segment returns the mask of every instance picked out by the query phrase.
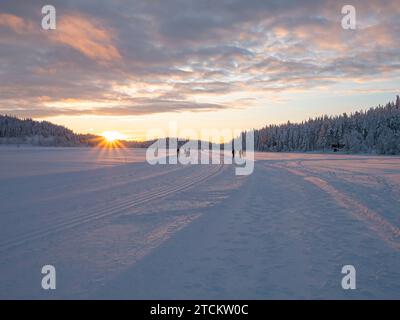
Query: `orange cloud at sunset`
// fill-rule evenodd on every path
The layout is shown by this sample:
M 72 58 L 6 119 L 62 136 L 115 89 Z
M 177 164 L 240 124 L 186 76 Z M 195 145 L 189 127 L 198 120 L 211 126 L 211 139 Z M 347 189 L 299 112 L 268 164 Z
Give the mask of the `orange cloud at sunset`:
M 14 31 L 15 33 L 22 34 L 26 33 L 32 30 L 32 23 L 29 21 L 27 21 L 20 17 L 12 14 L 2 13 L 0 13 L 0 26 L 3 26 L 8 28 Z
M 119 60 L 121 56 L 118 50 L 112 43 L 112 32 L 108 30 L 97 21 L 94 21 L 89 17 L 78 15 L 68 15 L 61 17 L 57 25 L 57 32 L 51 33 L 50 39 L 57 42 L 67 45 L 77 50 L 89 58 L 98 61 L 108 61 Z

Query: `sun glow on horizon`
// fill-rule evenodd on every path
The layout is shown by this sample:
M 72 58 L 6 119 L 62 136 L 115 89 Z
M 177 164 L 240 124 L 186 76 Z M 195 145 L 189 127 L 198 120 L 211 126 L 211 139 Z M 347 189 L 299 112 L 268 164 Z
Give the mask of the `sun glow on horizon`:
M 118 140 L 125 140 L 126 138 L 124 135 L 117 131 L 106 131 L 102 133 L 102 135 L 108 143 L 112 143 Z

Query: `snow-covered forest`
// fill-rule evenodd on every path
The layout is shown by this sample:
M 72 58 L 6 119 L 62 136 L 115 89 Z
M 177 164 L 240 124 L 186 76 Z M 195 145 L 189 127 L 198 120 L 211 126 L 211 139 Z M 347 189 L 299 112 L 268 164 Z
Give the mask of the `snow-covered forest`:
M 396 102 L 391 102 L 384 106 L 380 106 L 364 111 L 355 112 L 349 115 L 345 113 L 338 116 L 322 116 L 300 123 L 290 123 L 279 125 L 270 125 L 255 131 L 255 148 L 259 151 L 273 151 L 277 152 L 286 151 L 315 151 L 342 150 L 355 153 L 360 152 L 386 154 L 400 154 L 400 98 L 397 96 Z
M 383 106 L 374 107 L 366 111 L 359 111 L 349 115 L 345 113 L 337 116 L 322 116 L 299 123 L 290 123 L 279 125 L 269 125 L 259 130 L 255 130 L 255 150 L 260 151 L 284 152 L 289 151 L 322 151 L 341 150 L 353 153 L 359 153 L 400 154 L 400 97 L 397 96 L 396 102 L 391 102 Z M 24 144 L 56 146 L 94 146 L 98 144 L 101 137 L 88 134 L 77 134 L 67 128 L 44 121 L 40 122 L 29 119 L 21 119 L 11 116 L 0 116 L 0 144 Z M 124 147 L 146 147 L 152 142 L 123 141 Z
M 35 121 L 31 119 L 21 119 L 11 116 L 4 116 L 0 115 L 0 144 L 26 144 L 48 146 L 77 146 L 92 145 L 96 136 L 92 135 L 88 135 L 76 134 L 71 130 L 59 125 L 56 125 L 46 121 Z

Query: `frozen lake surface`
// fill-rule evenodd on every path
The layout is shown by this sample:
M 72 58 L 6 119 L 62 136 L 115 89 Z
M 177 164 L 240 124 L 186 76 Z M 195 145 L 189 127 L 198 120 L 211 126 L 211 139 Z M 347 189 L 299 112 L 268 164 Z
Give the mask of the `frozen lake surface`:
M 0 298 L 36 298 L 41 299 L 70 298 L 181 299 L 308 299 L 400 298 L 400 157 L 332 154 L 270 153 L 257 153 L 254 173 L 248 176 L 236 176 L 233 165 L 148 165 L 145 160 L 145 150 L 18 147 L 0 147 Z M 41 287 L 41 267 L 49 264 L 55 266 L 57 273 L 57 290 L 44 291 Z M 343 265 L 353 265 L 356 269 L 357 290 L 342 290 Z

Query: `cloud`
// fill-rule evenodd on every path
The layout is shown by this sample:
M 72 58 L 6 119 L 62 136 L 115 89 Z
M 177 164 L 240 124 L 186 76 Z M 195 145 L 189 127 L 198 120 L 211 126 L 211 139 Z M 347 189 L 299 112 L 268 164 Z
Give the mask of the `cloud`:
M 77 50 L 89 58 L 98 61 L 113 61 L 121 59 L 121 56 L 118 50 L 113 44 L 113 32 L 102 26 L 100 23 L 89 17 L 80 15 L 65 15 L 60 18 L 55 32 L 50 32 L 50 38 L 51 40 L 71 47 Z
M 160 113 L 177 112 L 195 112 L 228 109 L 231 106 L 221 105 L 223 104 L 203 103 L 197 103 L 179 100 L 162 100 L 156 99 L 143 101 L 132 99 L 131 101 L 131 105 L 124 105 L 105 107 L 80 108 L 78 107 L 73 108 L 57 107 L 44 107 L 39 102 L 35 105 L 27 106 L 23 103 L 16 108 L 4 109 L 0 110 L 4 114 L 22 117 L 44 118 L 63 115 L 64 116 L 78 116 L 87 115 L 110 116 L 136 116 Z M 51 105 L 51 101 L 46 103 Z
M 22 18 L 12 14 L 2 13 L 0 13 L 0 27 L 6 27 L 19 34 L 28 33 L 31 29 L 31 24 L 27 22 Z
M 110 116 L 137 115 L 170 112 L 223 110 L 227 108 L 252 107 L 290 93 L 332 86 L 346 82 L 358 83 L 382 79 L 398 80 L 400 71 L 400 27 L 398 20 L 400 9 L 396 0 L 386 0 L 379 3 L 371 0 L 354 1 L 357 11 L 357 31 L 341 29 L 341 4 L 336 1 L 298 0 L 246 0 L 206 1 L 184 0 L 155 1 L 139 0 L 125 1 L 115 0 L 83 1 L 73 0 L 54 0 L 53 4 L 57 10 L 57 29 L 48 32 L 40 29 L 40 8 L 34 2 L 3 0 L 0 5 L 0 113 L 16 111 L 19 115 L 43 116 L 97 114 Z M 71 101 L 92 101 L 93 105 L 85 104 L 85 108 Z

